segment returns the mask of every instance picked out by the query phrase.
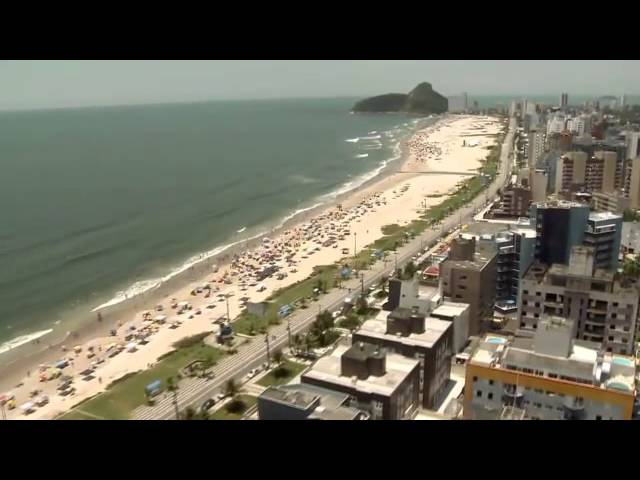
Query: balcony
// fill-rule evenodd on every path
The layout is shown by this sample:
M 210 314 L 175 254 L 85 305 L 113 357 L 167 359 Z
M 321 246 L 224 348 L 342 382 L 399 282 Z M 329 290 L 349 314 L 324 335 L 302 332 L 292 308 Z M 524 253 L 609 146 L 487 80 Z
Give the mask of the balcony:
M 564 418 L 567 420 L 581 420 L 585 418 L 584 402 L 582 398 L 577 398 L 569 397 L 563 402 L 564 414 Z
M 544 306 L 558 309 L 562 309 L 564 306 L 564 302 L 546 300 L 543 303 Z
M 502 402 L 505 404 L 520 408 L 524 397 L 524 387 L 515 387 L 515 385 L 505 385 L 502 398 Z

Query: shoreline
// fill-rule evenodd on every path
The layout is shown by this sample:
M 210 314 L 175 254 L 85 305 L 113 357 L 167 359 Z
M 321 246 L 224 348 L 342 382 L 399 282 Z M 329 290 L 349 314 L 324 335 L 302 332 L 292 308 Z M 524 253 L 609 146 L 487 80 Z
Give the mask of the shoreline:
M 349 223 L 357 231 L 358 245 L 367 245 L 381 237 L 380 229 L 383 225 L 393 223 L 405 224 L 418 215 L 423 201 L 433 205 L 439 204 L 463 177 L 455 174 L 432 176 L 419 172 L 400 173 L 396 170 L 411 170 L 411 166 L 425 168 L 425 158 L 419 163 L 414 150 L 429 149 L 438 149 L 428 164 L 429 171 L 447 170 L 447 161 L 440 165 L 440 155 L 447 155 L 450 148 L 457 162 L 471 170 L 479 167 L 480 160 L 486 158 L 483 148 L 471 149 L 462 152 L 458 142 L 446 137 L 445 148 L 441 150 L 438 143 L 430 143 L 426 138 L 437 137 L 441 129 L 449 126 L 449 136 L 455 139 L 465 124 L 482 121 L 494 126 L 498 124 L 497 120 L 479 116 L 457 117 L 445 116 L 427 127 L 416 130 L 407 138 L 403 138 L 400 162 L 391 162 L 398 168 L 388 168 L 382 177 L 378 175 L 356 188 L 305 212 L 302 218 L 297 216 L 284 223 L 279 229 L 269 231 L 249 242 L 249 247 L 242 240 L 236 247 L 226 250 L 224 257 L 229 261 L 237 251 L 253 251 L 264 236 L 273 235 L 278 237 L 284 232 L 319 216 L 326 216 L 340 203 L 345 211 L 357 207 L 362 208 L 363 200 L 374 195 L 388 195 L 390 204 L 386 215 L 371 215 L 366 212 L 357 214 Z M 154 305 L 172 296 L 180 300 L 193 300 L 195 307 L 201 298 L 188 296 L 193 283 L 208 281 L 216 275 L 210 267 L 214 264 L 220 265 L 221 257 L 211 257 L 147 293 L 142 294 L 132 301 L 104 312 L 102 323 L 92 322 L 75 337 L 58 342 L 58 347 L 65 342 L 69 350 L 75 345 L 84 345 L 88 342 L 114 342 L 117 337 L 108 337 L 109 330 L 118 324 L 125 326 L 134 323 L 142 309 L 153 310 Z M 167 346 L 185 336 L 202 331 L 212 331 L 212 326 L 204 318 L 210 311 L 203 311 L 203 316 L 186 322 L 175 333 L 163 327 L 155 336 L 159 339 L 143 349 L 148 359 L 156 360 L 159 355 L 169 350 Z M 55 346 L 2 367 L 3 389 L 10 389 L 29 367 L 74 354 L 63 354 Z M 85 395 L 90 389 L 93 395 L 103 390 L 106 385 L 123 374 L 143 368 L 145 364 L 141 361 L 139 368 L 129 364 L 123 365 L 121 356 L 106 363 L 112 373 L 102 385 L 82 385 L 84 391 L 69 399 L 67 409 L 90 395 Z M 299 274 L 278 285 L 270 285 L 269 290 L 257 296 L 265 298 L 278 288 L 282 288 L 309 275 L 312 265 L 335 263 L 337 250 L 326 249 L 311 260 L 301 261 Z M 411 186 L 409 194 L 399 193 L 392 189 L 403 184 Z M 230 317 L 235 319 L 240 309 L 235 297 Z M 251 294 L 253 301 L 261 301 L 253 292 L 246 292 Z M 233 289 L 236 285 L 221 285 L 223 289 Z M 440 197 L 426 198 L 428 194 L 439 193 Z M 38 417 L 52 406 L 38 411 Z M 353 237 L 347 237 L 347 244 L 352 245 Z M 273 284 L 275 280 L 264 280 L 264 284 Z M 489 144 L 495 144 L 495 137 L 490 137 Z M 478 132 L 479 138 L 490 134 Z M 220 317 L 221 307 L 214 316 Z M 58 412 L 64 407 L 58 402 Z M 141 352 L 137 359 L 146 356 Z M 320 261 L 323 254 L 327 261 Z M 85 360 L 78 357 L 78 364 Z M 167 315 L 175 313 L 167 309 Z M 457 121 L 464 125 L 459 128 Z
M 423 120 L 436 120 L 427 126 L 410 131 L 398 144 L 399 151 L 397 157 L 385 160 L 385 164 L 363 173 L 359 177 L 364 177 L 379 169 L 381 171 L 359 185 L 342 193 L 333 193 L 342 189 L 348 182 L 344 183 L 332 191 L 307 201 L 314 205 L 299 208 L 304 212 L 296 214 L 296 210 L 280 218 L 268 220 L 250 229 L 258 232 L 245 239 L 229 240 L 225 244 L 216 246 L 203 254 L 220 249 L 221 251 L 197 262 L 154 287 L 112 305 L 106 306 L 115 297 L 115 293 L 108 299 L 87 312 L 87 306 L 78 307 L 84 311 L 69 316 L 73 318 L 64 324 L 68 327 L 64 332 L 56 331 L 56 325 L 44 325 L 36 330 L 16 336 L 5 343 L 32 336 L 38 333 L 50 330 L 50 332 L 0 354 L 3 361 L 0 371 L 0 392 L 11 389 L 23 375 L 17 372 L 27 372 L 30 366 L 50 362 L 55 358 L 62 356 L 59 349 L 63 346 L 72 347 L 77 344 L 84 344 L 97 337 L 108 337 L 111 330 L 124 323 L 142 310 L 149 309 L 171 296 L 176 291 L 198 282 L 205 275 L 215 275 L 214 265 L 221 269 L 229 265 L 234 255 L 260 246 L 263 238 L 271 236 L 278 236 L 288 229 L 296 227 L 342 203 L 350 203 L 351 197 L 359 197 L 373 186 L 383 182 L 395 174 L 394 169 L 389 167 L 395 165 L 403 166 L 409 155 L 406 145 L 419 131 L 433 127 L 439 123 L 451 118 L 448 114 Z M 195 255 L 183 262 L 182 266 L 190 260 L 197 260 Z M 97 321 L 97 312 L 102 314 L 102 322 Z M 135 284 L 130 282 L 125 285 L 129 288 Z

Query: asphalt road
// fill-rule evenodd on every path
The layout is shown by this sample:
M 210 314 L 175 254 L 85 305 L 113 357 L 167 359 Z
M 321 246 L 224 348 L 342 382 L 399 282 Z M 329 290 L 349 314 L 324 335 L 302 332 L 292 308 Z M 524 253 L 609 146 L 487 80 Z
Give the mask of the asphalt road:
M 385 262 L 379 261 L 370 269 L 363 272 L 365 289 L 379 280 L 382 276 L 391 274 L 395 268 L 396 261 L 398 266 L 405 264 L 409 259 L 421 252 L 425 245 L 432 245 L 444 234 L 471 220 L 474 214 L 496 195 L 498 189 L 504 187 L 511 177 L 511 167 L 513 159 L 513 138 L 516 126 L 515 122 L 512 118 L 502 149 L 498 176 L 486 191 L 465 207 L 458 210 L 445 219 L 440 226 L 426 230 L 423 234 L 407 243 Z M 250 370 L 267 361 L 265 334 L 252 339 L 248 344 L 238 346 L 238 354 L 226 357 L 213 368 L 214 378 L 210 380 L 202 379 L 187 379 L 181 382 L 177 392 L 178 408 L 181 412 L 188 406 L 198 407 L 207 399 L 218 394 L 228 380 L 232 378 L 240 382 Z M 308 308 L 294 313 L 283 323 L 274 327 L 268 332 L 270 351 L 281 349 L 288 345 L 289 334 L 287 329 L 289 325 L 291 337 L 308 329 L 320 310 L 333 311 L 341 307 L 346 297 L 350 296 L 349 287 L 353 293 L 361 288 L 361 280 L 357 278 L 344 283 L 343 288 L 332 290 L 317 301 L 309 304 Z M 173 397 L 167 396 L 157 401 L 154 407 L 143 406 L 134 411 L 134 418 L 142 420 L 153 419 L 172 419 L 177 415 Z

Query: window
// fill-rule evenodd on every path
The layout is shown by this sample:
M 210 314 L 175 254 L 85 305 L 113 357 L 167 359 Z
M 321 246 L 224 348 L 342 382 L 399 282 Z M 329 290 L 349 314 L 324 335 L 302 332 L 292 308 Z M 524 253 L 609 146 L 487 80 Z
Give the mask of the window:
M 526 295 L 529 293 L 528 290 L 523 290 L 523 294 Z
M 479 389 L 476 393 L 476 397 L 482 397 L 482 391 L 480 390 Z
M 489 385 L 493 385 L 494 383 L 494 381 L 493 380 L 489 380 Z
M 493 393 L 488 393 L 487 398 L 490 400 L 494 399 L 493 398 Z
M 614 337 L 613 336 L 609 336 L 608 339 L 609 341 L 613 341 Z
M 478 379 L 478 377 L 476 376 L 473 377 L 473 382 L 476 382 Z

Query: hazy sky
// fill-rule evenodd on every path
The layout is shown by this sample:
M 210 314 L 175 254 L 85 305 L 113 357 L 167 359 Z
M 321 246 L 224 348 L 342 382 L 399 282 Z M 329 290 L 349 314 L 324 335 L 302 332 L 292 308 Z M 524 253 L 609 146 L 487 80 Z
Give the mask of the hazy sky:
M 351 61 L 346 60 L 304 61 L 247 61 L 85 61 L 0 61 L 0 109 L 45 108 L 75 106 L 167 102 L 201 100 L 292 97 L 363 96 L 392 92 L 407 92 L 421 81 L 430 81 L 438 92 L 449 95 L 465 91 L 472 95 L 495 94 L 557 94 L 564 91 L 574 94 L 637 94 L 640 83 L 640 61 L 531 61 L 483 60 Z

